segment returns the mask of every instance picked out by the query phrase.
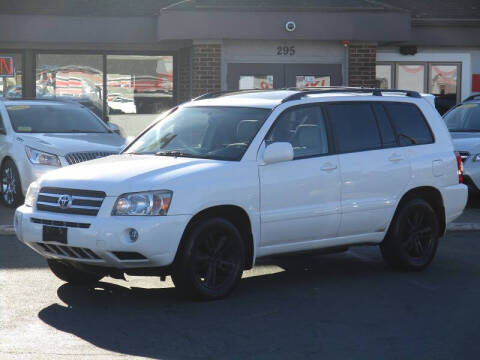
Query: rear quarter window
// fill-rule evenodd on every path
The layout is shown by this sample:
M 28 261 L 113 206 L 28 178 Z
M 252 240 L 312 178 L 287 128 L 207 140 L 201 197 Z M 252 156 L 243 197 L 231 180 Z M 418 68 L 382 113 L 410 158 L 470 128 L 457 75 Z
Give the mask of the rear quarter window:
M 386 103 L 384 106 L 396 131 L 400 146 L 405 146 L 427 144 L 434 142 L 433 136 L 424 116 L 418 107 L 412 104 L 402 103 Z

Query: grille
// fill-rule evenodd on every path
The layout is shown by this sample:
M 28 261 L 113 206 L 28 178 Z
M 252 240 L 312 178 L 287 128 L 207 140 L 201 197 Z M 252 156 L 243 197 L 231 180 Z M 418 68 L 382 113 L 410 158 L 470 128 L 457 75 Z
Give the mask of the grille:
M 41 243 L 33 243 L 37 248 L 47 253 L 76 259 L 102 260 L 101 258 L 91 250 L 86 248 L 74 247 L 62 245 L 57 245 Z
M 458 154 L 459 152 L 462 162 L 464 162 L 470 157 L 470 153 L 465 151 L 459 151 Z
M 87 223 L 69 222 L 60 221 L 52 220 L 41 219 L 35 218 L 31 218 L 31 222 L 38 224 L 49 225 L 62 227 L 77 228 L 83 228 L 87 229 L 91 226 Z
M 118 154 L 114 152 L 78 152 L 74 153 L 70 153 L 65 156 L 65 157 L 67 161 L 70 165 L 82 162 L 96 159 L 116 154 Z
M 38 210 L 59 213 L 96 216 L 106 195 L 105 193 L 100 191 L 68 189 L 61 188 L 45 187 L 40 190 L 37 199 L 36 206 Z M 64 195 L 69 195 L 72 199 L 65 208 L 60 207 L 59 200 Z

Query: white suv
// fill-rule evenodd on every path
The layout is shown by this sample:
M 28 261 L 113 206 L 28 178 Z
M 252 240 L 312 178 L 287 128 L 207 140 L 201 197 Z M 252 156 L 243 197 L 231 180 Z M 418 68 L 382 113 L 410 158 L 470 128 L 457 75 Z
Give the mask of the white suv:
M 15 227 L 18 238 L 46 258 L 51 269 L 60 279 L 72 283 L 95 283 L 104 276 L 123 277 L 124 273 L 132 275 L 171 275 L 175 286 L 183 292 L 202 299 L 215 299 L 226 295 L 238 284 L 243 270 L 251 268 L 258 257 L 322 249 L 344 249 L 352 245 L 379 244 L 385 259 L 392 267 L 407 270 L 422 270 L 433 260 L 440 237 L 445 233 L 446 224 L 461 215 L 467 200 L 467 187 L 461 183 L 461 159 L 455 154 L 449 132 L 438 112 L 416 92 L 384 92 L 374 89 L 330 89 L 311 91 L 292 90 L 230 93 L 206 96 L 173 109 L 167 116 L 147 129 L 119 155 L 66 167 L 46 174 L 29 188 L 25 204 L 16 211 Z

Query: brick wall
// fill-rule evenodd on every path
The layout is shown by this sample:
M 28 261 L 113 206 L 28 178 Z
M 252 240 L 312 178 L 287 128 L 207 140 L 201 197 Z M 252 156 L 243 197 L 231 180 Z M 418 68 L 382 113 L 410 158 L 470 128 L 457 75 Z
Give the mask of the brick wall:
M 360 86 L 369 87 L 375 87 L 375 79 L 376 71 L 375 67 L 376 61 L 376 56 L 377 44 L 364 43 L 362 44 L 351 44 L 349 47 L 349 86 L 362 87 Z
M 220 91 L 221 87 L 221 44 L 194 44 L 193 49 L 192 78 L 192 96 L 195 97 L 208 92 Z

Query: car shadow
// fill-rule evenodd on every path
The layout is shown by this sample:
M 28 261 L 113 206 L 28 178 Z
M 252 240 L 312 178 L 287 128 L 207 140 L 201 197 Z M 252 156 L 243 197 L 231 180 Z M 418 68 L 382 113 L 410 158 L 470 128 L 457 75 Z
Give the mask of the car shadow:
M 57 289 L 58 298 L 66 304 L 53 304 L 41 310 L 38 315 L 41 320 L 58 330 L 72 334 L 100 348 L 119 353 L 159 359 L 212 358 L 256 358 L 255 353 L 263 358 L 294 357 L 308 357 L 309 352 L 318 352 L 318 337 L 323 328 L 338 321 L 338 316 L 333 309 L 342 308 L 341 318 L 345 320 L 337 330 L 341 332 L 358 318 L 357 310 L 352 305 L 352 296 L 364 298 L 360 303 L 364 311 L 372 311 L 370 295 L 361 290 L 373 282 L 378 287 L 387 284 L 402 274 L 392 272 L 378 259 L 349 254 L 319 256 L 317 257 L 293 257 L 264 261 L 258 267 L 277 265 L 283 270 L 274 274 L 254 276 L 243 278 L 238 288 L 229 298 L 211 302 L 193 302 L 180 298 L 174 288 L 149 289 L 121 286 L 103 281 L 94 287 L 79 287 L 66 284 Z M 343 343 L 340 334 L 338 340 L 323 354 L 331 352 L 338 355 Z M 297 348 L 303 344 L 308 346 Z

